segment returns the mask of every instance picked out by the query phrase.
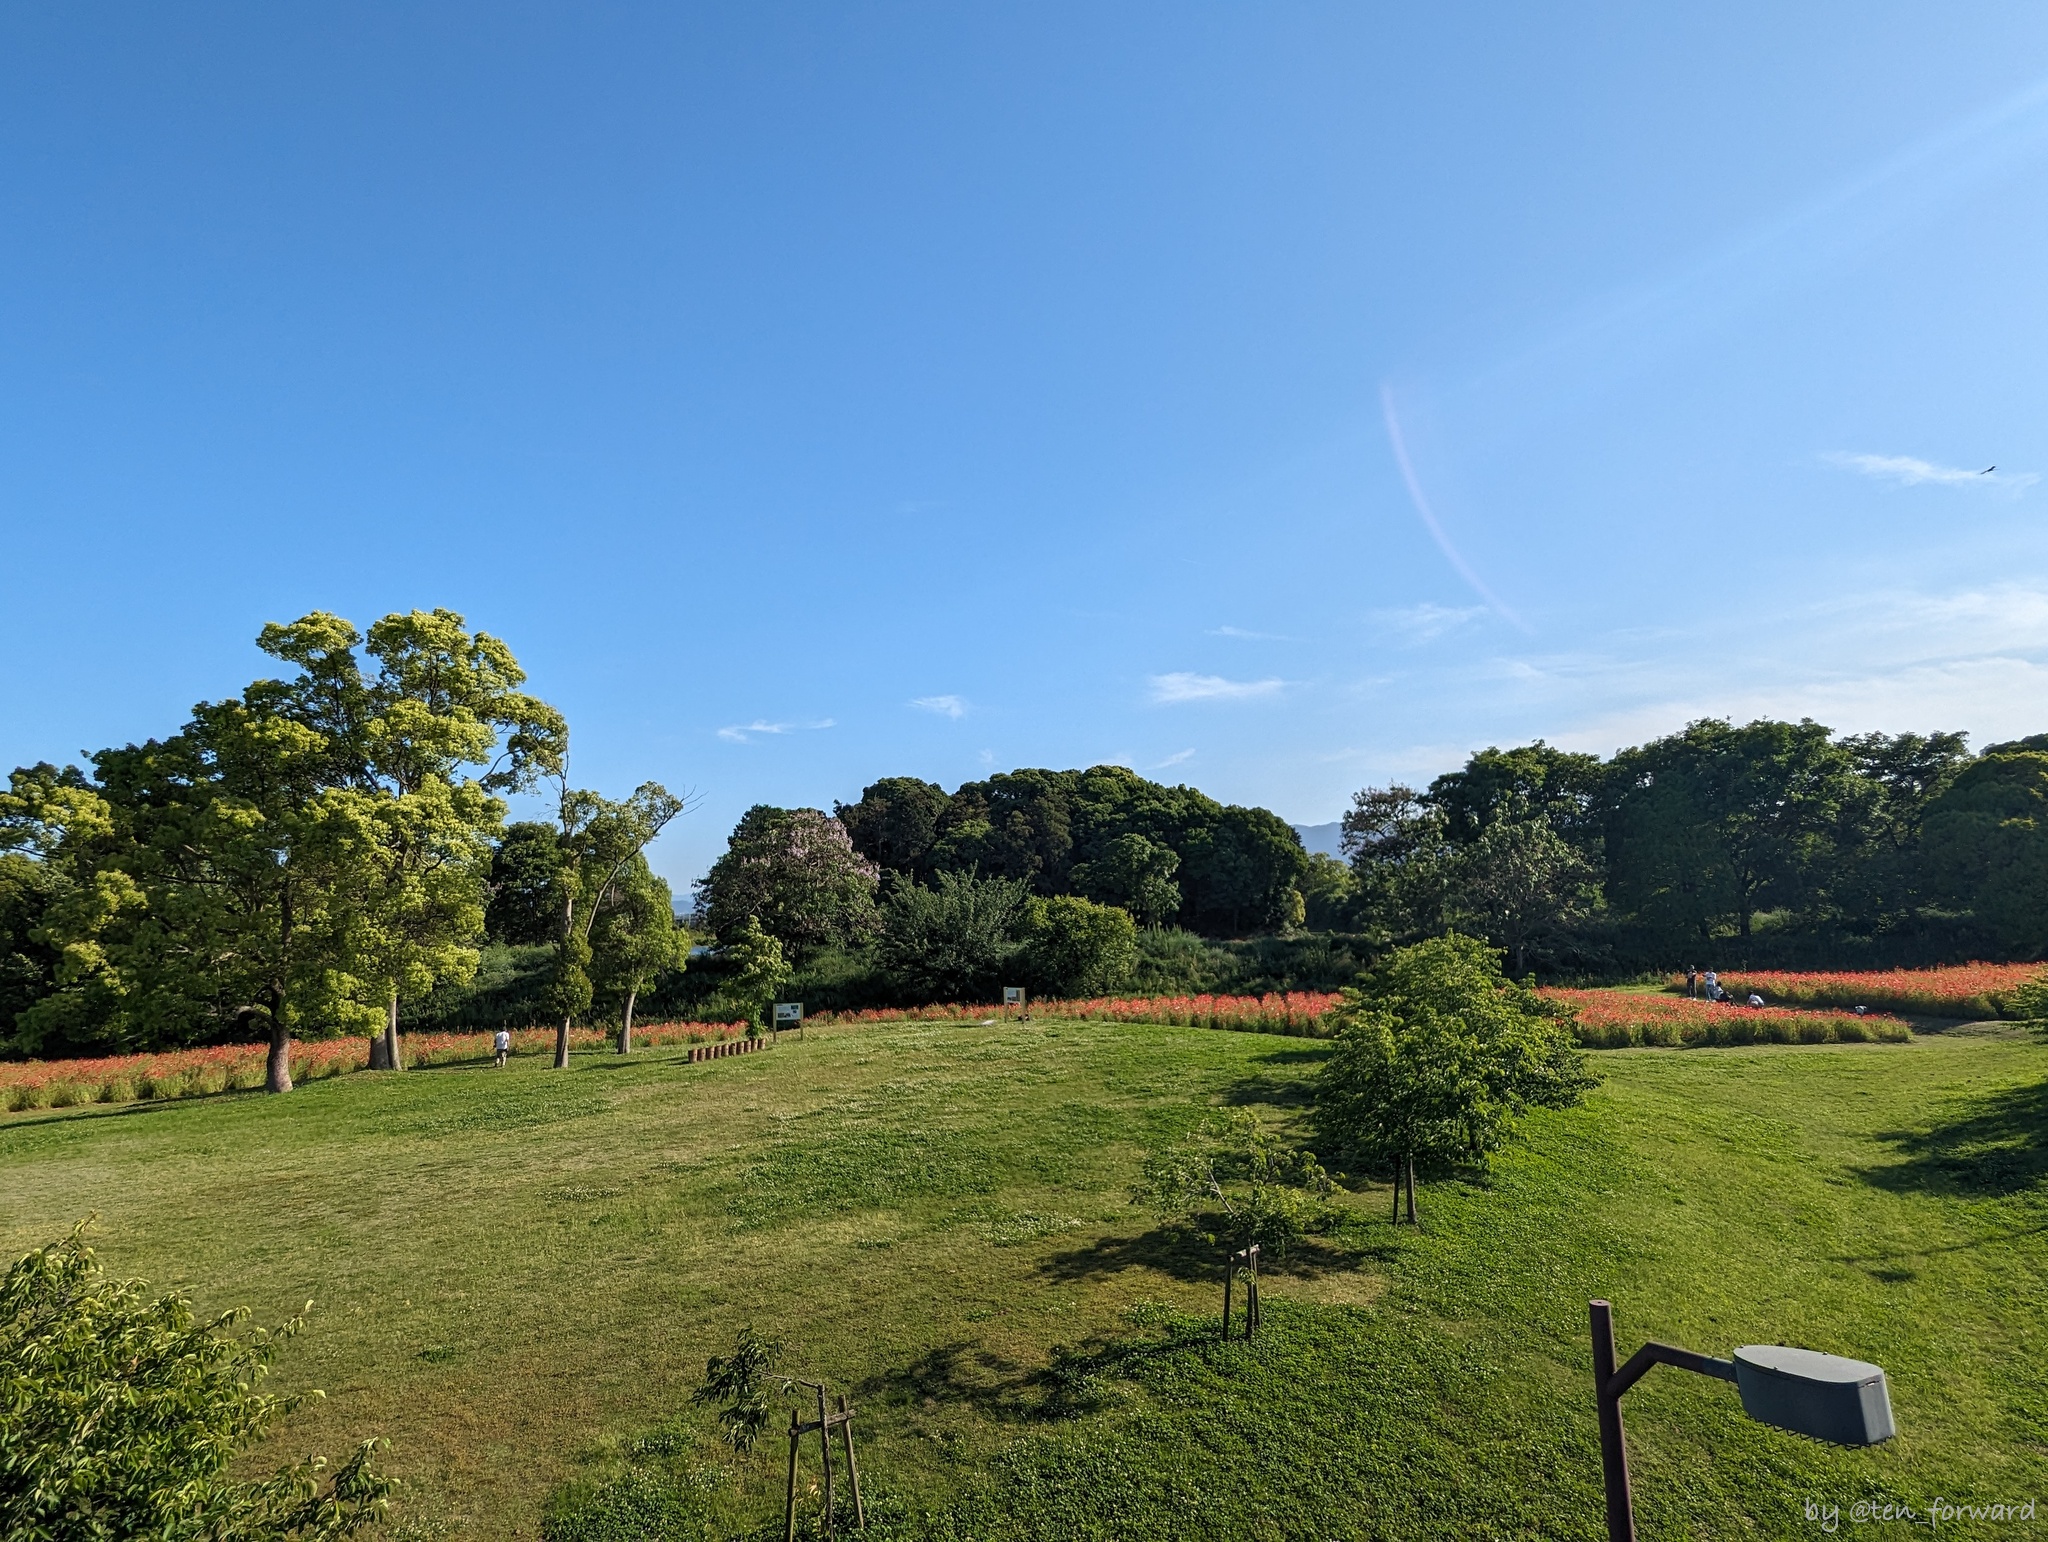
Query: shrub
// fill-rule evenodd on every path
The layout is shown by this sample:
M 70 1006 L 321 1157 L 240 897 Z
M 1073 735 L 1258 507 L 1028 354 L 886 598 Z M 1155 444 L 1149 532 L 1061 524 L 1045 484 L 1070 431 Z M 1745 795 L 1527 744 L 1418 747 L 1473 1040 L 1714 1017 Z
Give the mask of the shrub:
M 18 1084 L 9 1088 L 7 1105 L 9 1112 L 18 1112 L 30 1110 L 41 1106 L 43 1094 L 41 1088 L 27 1085 Z
M 48 1090 L 48 1105 L 54 1108 L 66 1108 L 74 1106 L 81 1101 L 80 1090 L 74 1083 L 67 1081 L 60 1081 L 51 1084 Z
M 0 1535 L 64 1542 L 120 1538 L 204 1538 L 211 1542 L 335 1542 L 382 1520 L 390 1485 L 369 1466 L 375 1442 L 367 1442 L 323 1484 L 317 1459 L 260 1479 L 230 1476 L 237 1457 L 301 1399 L 272 1397 L 257 1390 L 279 1345 L 298 1331 L 301 1318 L 240 1341 L 225 1332 L 243 1313 L 196 1325 L 189 1300 L 177 1294 L 148 1298 L 141 1282 L 108 1279 L 83 1241 L 80 1231 L 21 1258 L 0 1282 L 0 1363 L 9 1367 L 10 1386 L 0 1413 Z

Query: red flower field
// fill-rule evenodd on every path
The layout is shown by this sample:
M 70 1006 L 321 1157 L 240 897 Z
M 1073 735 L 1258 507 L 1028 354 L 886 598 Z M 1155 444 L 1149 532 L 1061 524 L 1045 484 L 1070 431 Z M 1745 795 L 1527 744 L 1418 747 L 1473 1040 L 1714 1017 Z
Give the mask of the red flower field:
M 258 1043 L 75 1060 L 0 1062 L 0 1097 L 8 1111 L 182 1097 L 264 1086 L 267 1045 Z M 294 1041 L 291 1066 L 295 1082 L 368 1069 L 368 1039 L 350 1038 Z M 404 1034 L 403 1047 L 409 1065 L 417 1066 L 491 1058 L 491 1032 Z M 745 1032 L 745 1024 L 660 1023 L 635 1027 L 635 1045 L 654 1047 L 730 1037 Z M 555 1029 L 522 1029 L 512 1033 L 515 1053 L 553 1052 Z M 571 1047 L 589 1049 L 611 1043 L 612 1035 L 603 1029 L 572 1029 Z
M 1986 1019 L 2004 1015 L 2006 999 L 2016 987 L 2043 974 L 2040 963 L 1996 964 L 1978 962 L 1924 969 L 1860 972 L 1838 971 L 1741 971 L 1720 973 L 1722 987 L 1739 998 L 1753 991 L 1775 1005 L 1850 1008 L 1859 1007 L 1949 1018 Z M 1677 977 L 1672 988 L 1683 991 L 1682 977 Z

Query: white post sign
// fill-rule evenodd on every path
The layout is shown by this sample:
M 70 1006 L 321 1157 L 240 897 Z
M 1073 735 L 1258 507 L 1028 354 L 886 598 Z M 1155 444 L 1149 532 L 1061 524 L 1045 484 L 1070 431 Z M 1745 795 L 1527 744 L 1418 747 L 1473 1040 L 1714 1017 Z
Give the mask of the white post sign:
M 786 1027 L 796 1029 L 801 1032 L 803 1020 L 803 1009 L 801 1003 L 774 1003 L 773 1008 L 773 1029 L 777 1034 Z
M 1009 1008 L 1014 1006 L 1020 1009 L 1020 1018 L 1024 1021 L 1030 1021 L 1025 988 L 1011 986 L 1003 988 L 1003 1002 L 1006 1014 Z

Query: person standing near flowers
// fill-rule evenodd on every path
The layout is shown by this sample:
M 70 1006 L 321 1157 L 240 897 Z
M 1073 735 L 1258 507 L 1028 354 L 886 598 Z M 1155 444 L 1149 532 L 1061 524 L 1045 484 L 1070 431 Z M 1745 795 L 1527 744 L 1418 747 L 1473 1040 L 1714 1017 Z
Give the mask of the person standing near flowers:
M 1698 993 L 1698 974 L 1696 966 L 1688 964 L 1685 971 L 1688 998 L 1695 998 Z
M 501 1027 L 493 1036 L 495 1064 L 498 1068 L 503 1068 L 507 1063 L 511 1042 L 509 1030 Z

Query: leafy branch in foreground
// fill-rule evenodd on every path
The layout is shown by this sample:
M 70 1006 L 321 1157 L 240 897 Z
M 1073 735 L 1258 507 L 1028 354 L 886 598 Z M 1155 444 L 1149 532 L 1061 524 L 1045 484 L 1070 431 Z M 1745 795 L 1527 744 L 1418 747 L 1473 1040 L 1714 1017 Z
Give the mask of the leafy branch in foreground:
M 301 1331 L 304 1314 L 238 1339 L 225 1331 L 248 1315 L 242 1309 L 196 1324 L 189 1299 L 175 1293 L 149 1298 L 143 1281 L 109 1279 L 84 1242 L 82 1224 L 66 1238 L 18 1259 L 0 1283 L 0 1365 L 6 1368 L 5 1398 L 0 1403 L 0 1535 L 23 1542 L 100 1542 L 120 1538 L 202 1539 L 206 1542 L 334 1542 L 383 1521 L 392 1484 L 370 1466 L 378 1441 L 366 1441 L 326 1479 L 318 1457 L 254 1480 L 229 1476 L 237 1457 L 311 1394 L 277 1397 L 256 1390 L 281 1344 Z

